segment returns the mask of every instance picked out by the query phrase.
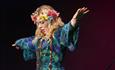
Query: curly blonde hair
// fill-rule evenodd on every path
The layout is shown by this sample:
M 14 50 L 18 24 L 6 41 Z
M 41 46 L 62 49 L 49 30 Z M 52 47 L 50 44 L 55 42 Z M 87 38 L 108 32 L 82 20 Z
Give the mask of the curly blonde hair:
M 45 39 L 51 39 L 49 38 L 53 36 L 55 31 L 60 27 L 64 25 L 64 24 L 60 17 L 58 16 L 56 16 L 49 24 L 48 22 L 48 27 L 49 33 L 48 31 L 47 35 L 43 36 L 45 35 L 39 30 L 41 29 L 37 28 L 35 33 L 35 37 L 41 37 Z M 49 11 L 50 10 L 54 10 L 54 8 L 48 5 L 43 5 L 39 7 L 35 10 L 34 14 L 33 12 L 31 16 L 39 16 L 43 11 L 44 10 Z M 35 24 L 35 21 L 34 22 Z

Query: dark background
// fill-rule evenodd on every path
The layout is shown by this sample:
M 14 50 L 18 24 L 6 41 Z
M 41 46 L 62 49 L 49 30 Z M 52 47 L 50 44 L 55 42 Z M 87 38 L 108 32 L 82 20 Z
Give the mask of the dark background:
M 35 62 L 30 61 L 28 62 L 23 61 L 22 52 L 20 49 L 19 51 L 15 49 L 15 48 L 11 46 L 15 41 L 16 40 L 23 37 L 26 37 L 34 35 L 35 27 L 33 24 L 32 20 L 31 22 L 30 14 L 39 6 L 44 4 L 48 4 L 52 6 L 58 11 L 61 13 L 61 16 L 64 22 L 69 22 L 72 17 L 78 8 L 85 6 L 89 8 L 91 11 L 81 19 L 80 24 L 80 31 L 79 42 L 78 44 L 79 46 L 75 52 L 71 53 L 67 51 L 67 52 L 64 58 L 63 65 L 65 66 L 65 70 L 115 70 L 115 24 L 115 5 L 114 1 L 110 0 L 4 0 L 0 2 L 0 16 L 1 20 L 0 25 L 0 32 L 1 30 L 0 37 L 1 37 L 0 40 L 0 70 L 35 70 Z

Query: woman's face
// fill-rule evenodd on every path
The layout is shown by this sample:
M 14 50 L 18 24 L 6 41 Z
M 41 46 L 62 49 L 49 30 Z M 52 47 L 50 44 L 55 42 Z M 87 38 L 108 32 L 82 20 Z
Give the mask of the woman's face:
M 42 32 L 46 34 L 48 31 L 48 20 L 40 20 L 38 17 L 36 21 L 37 23 L 37 29 L 38 27 L 41 31 Z M 45 9 L 41 11 L 40 15 L 47 15 L 48 11 L 48 10 Z
M 45 33 L 46 34 L 48 30 L 48 22 L 46 21 L 41 21 L 37 22 L 37 28 L 39 28 L 41 32 Z

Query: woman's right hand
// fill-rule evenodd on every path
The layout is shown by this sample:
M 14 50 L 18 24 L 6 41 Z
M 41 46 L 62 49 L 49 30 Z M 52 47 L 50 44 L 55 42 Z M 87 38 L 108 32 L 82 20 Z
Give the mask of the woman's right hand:
M 16 45 L 16 44 L 12 44 L 13 47 L 14 45 L 16 49 L 18 50 L 21 49 L 17 46 Z

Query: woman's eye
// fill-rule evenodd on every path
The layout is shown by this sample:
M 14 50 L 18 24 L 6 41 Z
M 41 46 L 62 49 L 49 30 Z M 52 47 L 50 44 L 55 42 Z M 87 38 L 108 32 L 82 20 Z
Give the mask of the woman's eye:
M 39 23 L 40 24 L 42 24 L 41 20 Z
M 43 24 L 44 24 L 44 20 L 43 22 L 40 23 Z

